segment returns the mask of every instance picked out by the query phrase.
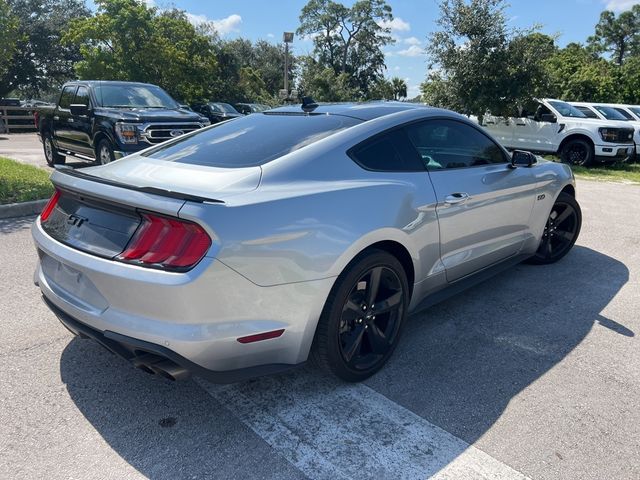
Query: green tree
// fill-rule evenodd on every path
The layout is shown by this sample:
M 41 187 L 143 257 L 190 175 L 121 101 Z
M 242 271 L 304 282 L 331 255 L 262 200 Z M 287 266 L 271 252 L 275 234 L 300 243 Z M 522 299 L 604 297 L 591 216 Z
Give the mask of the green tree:
M 0 44 L 2 49 L 14 52 L 7 69 L 0 77 L 0 97 L 16 89 L 25 97 L 39 97 L 42 93 L 58 88 L 65 81 L 74 76 L 73 66 L 79 58 L 79 49 L 74 45 L 68 45 L 61 42 L 63 34 L 73 20 L 86 17 L 89 13 L 83 0 L 7 0 L 11 17 L 18 19 L 17 31 L 13 22 L 7 24 L 0 22 L 1 35 L 10 33 L 15 40 L 14 48 L 6 49 L 5 45 L 11 46 L 11 42 Z
M 357 96 L 357 92 L 351 87 L 351 79 L 348 74 L 344 73 L 337 74 L 332 68 L 326 67 L 319 62 L 312 56 L 304 56 L 299 59 L 301 66 L 301 73 L 298 84 L 298 89 L 301 96 L 312 96 L 315 101 L 326 102 L 353 101 Z
M 571 43 L 564 48 L 559 50 L 546 61 L 546 67 L 551 87 L 549 95 L 571 101 L 615 102 L 620 99 L 620 90 L 619 67 L 613 63 L 597 56 L 589 49 L 575 43 Z
M 18 41 L 19 29 L 19 19 L 13 13 L 6 0 L 0 0 L 0 24 L 2 27 L 0 30 L 0 44 L 3 47 L 0 51 L 0 79 L 6 76 L 11 67 L 13 58 L 16 51 L 16 45 Z M 2 89 L 1 84 L 0 89 Z
M 393 100 L 399 100 L 407 97 L 407 86 L 406 81 L 398 77 L 393 77 L 391 80 L 391 84 L 393 91 Z
M 617 65 L 622 65 L 626 59 L 632 56 L 636 56 L 640 54 L 640 5 L 635 5 L 628 11 L 622 12 L 616 17 L 614 12 L 605 10 L 601 13 L 599 21 L 595 28 L 595 35 L 588 39 L 589 46 L 596 52 L 601 53 L 607 52 L 611 54 L 613 59 Z
M 422 84 L 422 91 L 426 102 L 482 117 L 488 111 L 498 115 L 506 115 L 515 111 L 519 105 L 526 103 L 543 89 L 545 71 L 542 64 L 543 58 L 538 50 L 538 46 L 547 44 L 547 37 L 508 29 L 504 12 L 507 4 L 502 0 L 442 0 L 440 4 L 440 16 L 437 22 L 440 29 L 430 35 L 427 50 L 430 57 L 430 73 L 426 82 Z
M 159 11 L 135 0 L 96 0 L 97 12 L 95 16 L 74 21 L 63 39 L 65 43 L 79 47 L 83 59 L 76 64 L 76 72 L 82 78 L 140 81 L 157 84 L 165 89 L 176 98 L 186 102 L 208 97 L 218 77 L 217 63 L 212 37 L 195 28 L 188 20 L 184 12 L 176 9 Z
M 377 81 L 383 78 L 385 68 L 383 47 L 393 42 L 388 24 L 393 19 L 392 10 L 385 0 L 358 0 L 350 8 L 332 0 L 310 0 L 303 8 L 300 15 L 300 25 L 297 31 L 298 35 L 313 37 L 315 60 L 323 67 L 320 71 L 322 76 L 327 77 L 323 70 L 327 68 L 332 69 L 335 76 L 348 75 L 349 89 L 356 91 L 358 98 L 368 98 L 370 87 Z M 310 73 L 303 74 L 308 78 Z
M 636 56 L 628 59 L 620 69 L 619 76 L 619 84 L 622 88 L 622 92 L 618 90 L 619 94 L 619 100 L 623 103 L 636 105 L 640 104 L 640 56 Z
M 380 78 L 374 82 L 372 87 L 370 89 L 369 95 L 369 99 L 376 100 L 390 100 L 394 99 L 394 87 L 391 81 L 384 78 Z

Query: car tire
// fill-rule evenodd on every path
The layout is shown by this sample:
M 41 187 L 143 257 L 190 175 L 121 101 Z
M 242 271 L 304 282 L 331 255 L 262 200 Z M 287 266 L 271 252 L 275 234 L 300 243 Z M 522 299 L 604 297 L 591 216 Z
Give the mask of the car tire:
M 367 252 L 354 259 L 337 280 L 329 295 L 318 323 L 311 353 L 312 360 L 324 370 L 332 373 L 341 379 L 350 382 L 363 381 L 381 369 L 386 363 L 397 346 L 407 315 L 410 292 L 406 273 L 400 262 L 392 255 L 384 251 L 375 249 Z
M 572 165 L 579 166 L 588 166 L 593 163 L 594 157 L 594 149 L 592 144 L 586 140 L 580 139 L 574 139 L 568 141 L 562 148 L 560 155 L 562 162 Z
M 60 165 L 65 164 L 66 160 L 65 156 L 59 154 L 53 143 L 53 141 L 50 133 L 45 133 L 43 136 L 43 147 L 44 151 L 45 159 L 47 163 L 50 167 L 54 167 L 56 165 Z
M 550 212 L 539 247 L 535 255 L 528 259 L 527 263 L 542 265 L 554 263 L 564 257 L 571 249 L 575 243 L 579 235 L 582 221 L 582 216 L 580 207 L 574 197 L 562 191 L 556 200 Z
M 100 165 L 104 165 L 109 163 L 115 160 L 114 150 L 109 140 L 107 139 L 102 139 L 98 144 L 96 151 L 96 163 Z

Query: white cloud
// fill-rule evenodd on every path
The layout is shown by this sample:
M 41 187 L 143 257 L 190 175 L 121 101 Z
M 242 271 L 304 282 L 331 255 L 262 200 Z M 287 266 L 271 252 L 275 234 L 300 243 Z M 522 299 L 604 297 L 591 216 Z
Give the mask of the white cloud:
M 268 33 L 267 36 L 269 38 L 275 38 L 275 35 L 272 33 Z
M 410 37 L 409 37 L 402 40 L 403 42 L 404 43 L 410 45 L 419 45 L 422 43 L 421 40 L 414 36 Z
M 187 12 L 186 14 L 188 19 L 192 24 L 197 25 L 205 23 L 211 23 L 220 36 L 224 36 L 230 33 L 239 31 L 239 26 L 242 22 L 242 17 L 237 14 L 233 14 L 225 18 L 219 19 L 210 19 L 205 15 L 198 15 Z
M 394 19 L 390 21 L 386 20 L 378 22 L 378 25 L 384 28 L 388 28 L 392 31 L 409 31 L 411 28 L 409 23 L 403 20 L 399 17 L 395 17 Z
M 408 49 L 398 51 L 397 54 L 402 56 L 409 57 L 414 57 L 421 56 L 425 54 L 424 49 L 417 45 L 412 45 L 407 48 Z
M 640 0 L 603 0 L 603 3 L 606 3 L 606 9 L 615 11 L 619 12 L 631 9 L 632 6 L 636 4 L 640 4 Z

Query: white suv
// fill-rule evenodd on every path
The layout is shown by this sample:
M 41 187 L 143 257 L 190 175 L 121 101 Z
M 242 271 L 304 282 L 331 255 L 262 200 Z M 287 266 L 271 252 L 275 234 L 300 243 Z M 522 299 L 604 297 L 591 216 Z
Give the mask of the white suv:
M 552 99 L 537 100 L 533 111 L 522 111 L 520 117 L 499 117 L 488 115 L 484 117 L 482 125 L 508 149 L 518 149 L 541 153 L 547 153 L 559 155 L 563 162 L 579 165 L 588 165 L 595 160 L 606 161 L 626 161 L 634 152 L 634 129 L 624 121 L 613 121 L 589 118 L 575 107 L 563 101 Z

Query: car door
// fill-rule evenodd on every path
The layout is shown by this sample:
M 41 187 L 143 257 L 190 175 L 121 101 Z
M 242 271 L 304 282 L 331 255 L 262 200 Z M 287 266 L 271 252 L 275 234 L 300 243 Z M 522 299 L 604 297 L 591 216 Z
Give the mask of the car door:
M 64 150 L 73 150 L 72 132 L 70 130 L 70 125 L 69 120 L 71 116 L 69 108 L 73 101 L 77 87 L 77 85 L 66 85 L 63 89 L 56 109 L 54 113 L 53 122 L 53 132 L 57 148 Z
M 542 103 L 538 102 L 535 114 L 517 119 L 514 136 L 514 144 L 520 149 L 538 152 L 549 152 L 556 153 L 558 146 L 558 134 L 560 127 L 557 122 L 558 116 Z
M 73 151 L 88 156 L 95 156 L 91 142 L 92 123 L 90 115 L 74 115 L 69 112 L 68 127 L 70 141 Z M 72 104 L 81 104 L 86 106 L 91 110 L 91 104 L 88 87 L 80 85 L 77 89 Z
M 453 282 L 484 268 L 513 256 L 519 252 L 526 238 L 532 235 L 529 224 L 536 193 L 536 180 L 532 168 L 512 168 L 508 154 L 480 129 L 461 121 L 443 118 L 423 121 L 407 127 L 408 136 L 427 166 L 437 200 L 436 211 L 440 229 L 440 253 L 448 281 Z

